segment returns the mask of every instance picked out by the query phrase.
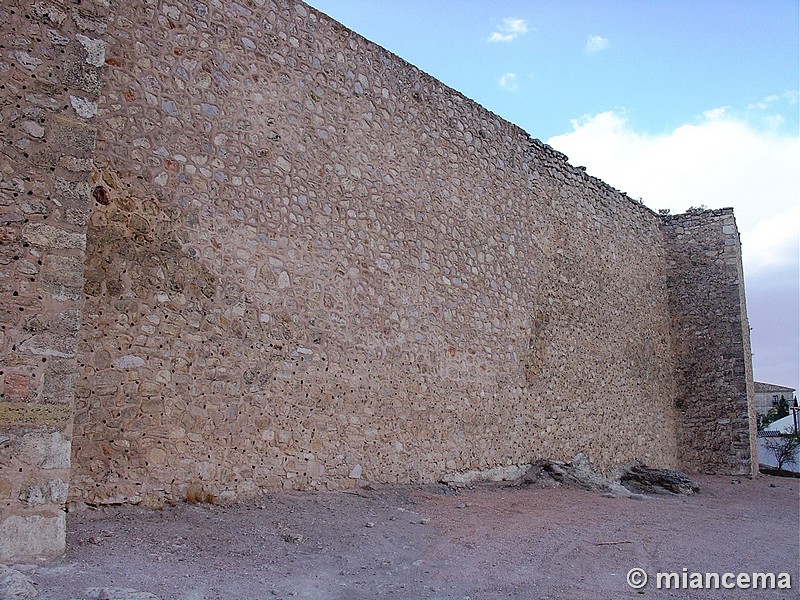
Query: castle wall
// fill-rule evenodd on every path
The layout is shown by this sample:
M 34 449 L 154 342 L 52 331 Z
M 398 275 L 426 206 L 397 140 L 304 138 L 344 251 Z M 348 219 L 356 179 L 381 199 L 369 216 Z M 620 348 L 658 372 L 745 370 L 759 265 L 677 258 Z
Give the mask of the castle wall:
M 120 6 L 108 30 L 108 82 L 100 109 L 97 176 L 110 201 L 95 208 L 89 226 L 86 272 L 86 324 L 80 346 L 72 494 L 90 502 L 134 501 L 149 496 L 181 498 L 193 482 L 218 497 L 247 496 L 261 489 L 348 487 L 359 479 L 376 482 L 434 481 L 448 472 L 524 463 L 540 456 L 568 459 L 581 450 L 603 469 L 638 458 L 657 466 L 676 466 L 677 452 L 665 258 L 658 216 L 566 162 L 566 158 L 396 57 L 300 3 L 264 3 L 262 7 L 189 3 Z
M 109 5 L 101 1 L 79 5 L 7 3 L 3 10 L 2 107 L 0 294 L 2 310 L 0 428 L 0 561 L 55 556 L 64 548 L 64 505 L 68 495 L 92 503 L 135 502 L 185 498 L 190 487 L 221 498 L 246 498 L 263 490 L 348 488 L 362 482 L 431 482 L 448 473 L 522 464 L 541 457 L 567 460 L 580 451 L 604 471 L 638 458 L 651 466 L 746 473 L 750 366 L 738 237 L 729 211 L 662 218 L 568 162 L 567 158 L 391 54 L 301 3 L 290 1 L 219 2 L 143 0 Z
M 680 462 L 683 468 L 697 472 L 743 474 L 758 473 L 758 454 L 755 446 L 756 426 L 749 325 L 747 318 L 740 241 L 732 209 L 721 209 L 664 217 L 664 227 L 668 251 L 668 285 L 670 293 L 670 310 L 673 318 L 677 387 L 676 405 L 682 416 L 681 435 L 678 443 Z
M 94 118 L 103 58 L 102 30 L 105 23 L 102 7 L 7 1 L 0 6 L 0 141 L 0 563 L 18 556 L 36 559 L 56 556 L 63 552 L 65 528 L 64 510 L 70 469 L 70 443 L 76 366 L 75 353 L 80 325 L 87 223 L 91 202 L 89 183 L 95 140 Z

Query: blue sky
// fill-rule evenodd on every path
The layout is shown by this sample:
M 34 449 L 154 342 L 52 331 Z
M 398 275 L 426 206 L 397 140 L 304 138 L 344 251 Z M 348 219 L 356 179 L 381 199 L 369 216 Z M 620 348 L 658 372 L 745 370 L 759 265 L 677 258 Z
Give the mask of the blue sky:
M 651 206 L 681 212 L 691 206 L 734 207 L 742 237 L 756 380 L 798 387 L 800 356 L 798 281 L 800 246 L 800 138 L 798 134 L 799 18 L 797 0 L 542 0 L 532 1 L 512 0 L 309 0 L 313 6 L 568 155 L 573 164 L 587 166 L 587 171 Z

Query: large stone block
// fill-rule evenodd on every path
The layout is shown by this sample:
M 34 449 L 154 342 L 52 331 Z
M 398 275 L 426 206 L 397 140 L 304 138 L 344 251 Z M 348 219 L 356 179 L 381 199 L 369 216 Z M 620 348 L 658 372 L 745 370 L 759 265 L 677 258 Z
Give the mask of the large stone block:
M 53 115 L 51 119 L 51 132 L 48 138 L 53 145 L 61 149 L 62 153 L 81 158 L 91 158 L 94 154 L 96 139 L 96 128 L 80 122 L 60 116 Z M 78 68 L 67 71 L 74 77 L 74 81 L 80 89 L 87 91 L 96 91 L 99 87 L 99 81 L 95 82 L 94 72 L 82 68 Z
M 42 259 L 41 276 L 43 280 L 74 288 L 81 288 L 83 284 L 84 261 L 80 258 L 69 256 L 61 256 L 49 254 Z M 79 243 L 79 247 L 85 247 L 85 240 L 77 240 L 76 238 L 75 243 Z
M 43 561 L 57 558 L 64 554 L 66 539 L 66 513 L 62 511 L 54 515 L 43 516 L 38 514 L 8 515 L 0 519 L 0 562 L 9 563 L 16 563 L 22 559 L 26 560 Z
M 29 466 L 45 470 L 61 469 L 66 470 L 70 468 L 71 442 L 62 432 L 32 432 L 22 435 L 18 443 L 17 458 Z
M 68 405 L 58 405 L 23 402 L 8 402 L 0 401 L 0 424 L 13 427 L 22 426 L 39 426 L 51 428 L 63 429 L 72 417 L 72 408 Z
M 75 348 L 77 340 L 76 332 L 55 333 L 45 332 L 35 334 L 29 337 L 19 344 L 18 348 L 21 353 L 29 353 L 37 356 L 59 358 L 71 358 L 75 356 Z
M 76 249 L 85 250 L 86 244 L 86 234 L 67 231 L 63 229 L 42 223 L 30 223 L 23 231 L 23 239 L 30 244 L 44 248 L 61 250 L 64 249 Z

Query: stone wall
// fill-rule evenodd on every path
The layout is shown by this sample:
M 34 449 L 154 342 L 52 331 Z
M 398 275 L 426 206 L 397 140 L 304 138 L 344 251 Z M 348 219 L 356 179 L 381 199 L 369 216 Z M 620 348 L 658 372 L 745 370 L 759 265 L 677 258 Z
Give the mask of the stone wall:
M 4 89 L 3 214 L 3 396 L 0 400 L 0 448 L 3 556 L 53 555 L 63 549 L 63 505 L 70 473 L 70 496 L 90 503 L 143 502 L 151 506 L 189 494 L 241 499 L 270 489 L 343 489 L 364 482 L 430 482 L 450 473 L 519 465 L 540 457 L 567 460 L 580 450 L 604 471 L 638 458 L 653 466 L 741 471 L 748 449 L 742 445 L 750 351 L 734 337 L 734 317 L 743 314 L 743 287 L 726 272 L 739 257 L 733 235 L 714 213 L 665 220 L 566 161 L 565 157 L 396 57 L 298 1 L 256 0 L 252 3 L 144 0 L 105 6 L 90 8 L 40 3 L 5 9 Z M 717 308 L 733 329 L 715 345 L 692 346 L 697 327 L 714 325 Z M 701 433 L 708 417 L 728 439 L 715 443 Z M 710 285 L 721 284 L 710 313 L 704 303 Z M 695 380 L 688 366 L 707 361 L 702 379 Z M 719 244 L 723 268 L 705 253 Z
M 743 474 L 758 473 L 756 427 L 749 325 L 747 318 L 740 241 L 732 209 L 720 209 L 663 217 L 668 251 L 670 310 L 673 320 L 677 386 L 676 404 L 682 416 L 681 437 L 678 444 L 680 461 L 684 468 L 697 472 Z
M 136 501 L 147 496 L 182 498 L 192 483 L 219 497 L 245 496 L 263 489 L 348 487 L 358 481 L 433 481 L 448 472 L 523 463 L 539 455 L 565 459 L 582 450 L 604 469 L 638 458 L 659 466 L 675 465 L 677 456 L 665 263 L 659 219 L 653 213 L 567 163 L 564 157 L 405 62 L 300 3 L 266 3 L 261 7 L 188 3 L 120 6 L 108 28 L 108 83 L 101 105 L 96 178 L 109 202 L 96 206 L 88 228 L 86 324 L 80 348 L 72 494 L 90 502 Z
M 88 185 L 95 142 L 94 114 L 100 85 L 99 72 L 104 62 L 101 35 L 106 22 L 102 7 L 7 1 L 0 6 L 0 115 L 0 339 L 0 562 L 19 555 L 34 558 L 58 556 L 64 550 L 64 512 L 70 463 L 70 441 L 76 368 L 75 352 L 81 320 L 85 236 L 91 201 Z

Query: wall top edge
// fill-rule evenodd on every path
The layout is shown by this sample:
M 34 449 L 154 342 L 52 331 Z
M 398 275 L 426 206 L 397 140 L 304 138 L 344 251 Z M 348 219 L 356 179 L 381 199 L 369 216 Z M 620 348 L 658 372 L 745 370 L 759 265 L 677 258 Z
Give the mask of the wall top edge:
M 581 177 L 587 183 L 602 187 L 608 192 L 623 200 L 630 202 L 635 208 L 645 211 L 655 218 L 659 216 L 656 212 L 638 200 L 630 196 L 625 192 L 617 189 L 606 182 L 587 173 L 585 167 L 572 165 L 567 155 L 557 150 L 545 142 L 533 136 L 521 127 L 511 122 L 433 76 L 388 49 L 356 32 L 334 18 L 300 0 L 293 0 L 297 4 L 302 5 L 310 13 L 328 20 L 333 26 L 344 30 L 367 44 L 376 48 L 385 53 L 394 60 L 418 73 L 433 84 L 475 106 L 486 113 L 487 117 L 495 118 L 498 129 L 502 127 L 508 130 L 508 133 L 522 138 L 537 150 L 555 163 L 561 163 L 571 169 L 573 175 Z
M 673 214 L 661 214 L 659 215 L 663 221 L 668 221 L 683 220 L 696 217 L 701 218 L 721 216 L 734 216 L 734 211 L 733 207 L 724 207 L 717 209 L 689 210 L 683 213 Z

